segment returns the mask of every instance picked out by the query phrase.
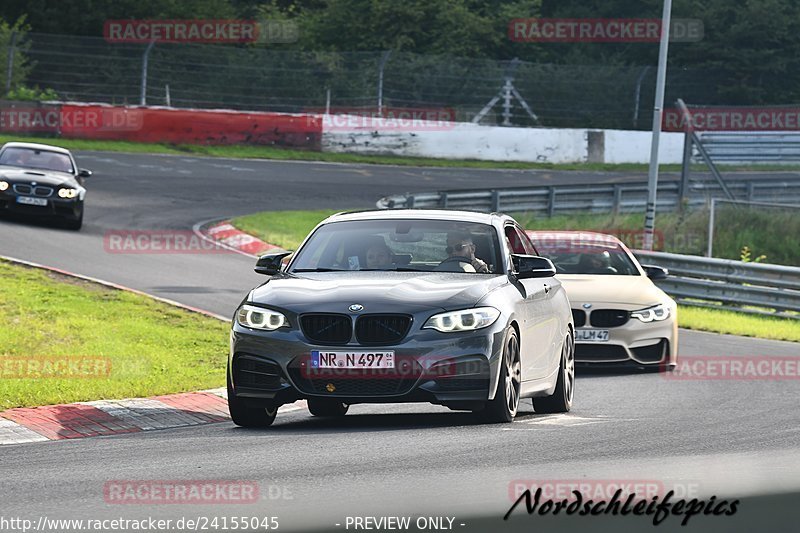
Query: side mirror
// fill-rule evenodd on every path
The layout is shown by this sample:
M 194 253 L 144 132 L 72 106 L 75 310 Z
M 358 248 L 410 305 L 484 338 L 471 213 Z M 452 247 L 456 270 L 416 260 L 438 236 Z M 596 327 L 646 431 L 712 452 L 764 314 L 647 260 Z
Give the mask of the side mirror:
M 254 269 L 256 273 L 272 276 L 281 272 L 282 260 L 294 252 L 288 251 L 281 251 L 283 252 L 270 253 L 260 256 L 257 261 Z
M 86 178 L 91 177 L 93 173 L 90 170 L 86 169 L 79 169 L 78 176 L 82 178 Z
M 641 265 L 645 272 L 648 277 L 652 280 L 660 280 L 667 279 L 669 273 L 668 269 L 662 267 L 651 265 Z
M 544 257 L 518 254 L 512 254 L 512 262 L 515 276 L 519 279 L 542 278 L 555 276 L 556 272 L 556 268 L 550 260 Z

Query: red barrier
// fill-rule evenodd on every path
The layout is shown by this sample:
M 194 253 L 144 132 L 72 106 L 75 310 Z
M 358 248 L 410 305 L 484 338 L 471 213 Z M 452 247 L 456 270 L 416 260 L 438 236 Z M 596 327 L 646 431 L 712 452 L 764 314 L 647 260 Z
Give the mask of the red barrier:
M 118 140 L 159 143 L 224 145 L 241 144 L 282 146 L 321 150 L 322 123 L 319 116 L 293 115 L 274 113 L 122 107 L 98 105 L 65 104 L 61 105 L 61 137 L 68 138 Z

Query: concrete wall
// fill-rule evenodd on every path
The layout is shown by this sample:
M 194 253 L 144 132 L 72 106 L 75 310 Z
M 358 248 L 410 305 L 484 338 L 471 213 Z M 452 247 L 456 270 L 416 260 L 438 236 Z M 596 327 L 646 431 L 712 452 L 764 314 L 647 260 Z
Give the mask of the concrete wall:
M 340 120 L 322 117 L 322 151 L 332 152 L 416 156 L 421 157 L 555 163 L 580 163 L 584 162 L 611 163 L 649 163 L 651 133 L 638 131 L 496 127 L 475 125 L 470 123 L 431 123 L 419 121 L 413 124 L 381 123 L 361 117 Z M 681 163 L 683 150 L 683 133 L 663 133 L 661 137 L 660 163 Z

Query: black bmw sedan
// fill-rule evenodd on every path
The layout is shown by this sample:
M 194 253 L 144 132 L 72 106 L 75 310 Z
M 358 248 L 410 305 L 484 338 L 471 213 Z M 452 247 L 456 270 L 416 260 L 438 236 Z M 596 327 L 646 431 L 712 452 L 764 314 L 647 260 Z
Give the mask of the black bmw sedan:
M 10 142 L 0 147 L 0 212 L 9 212 L 38 217 L 57 218 L 67 228 L 77 230 L 82 226 L 86 190 L 83 186 L 82 180 L 92 175 L 90 171 L 78 168 L 71 153 L 66 149 L 48 145 L 33 143 Z
M 522 398 L 532 398 L 536 412 L 567 412 L 572 405 L 574 386 L 574 326 L 568 300 L 549 259 L 539 257 L 525 233 L 510 216 L 451 211 L 394 210 L 337 214 L 321 222 L 286 263 L 289 252 L 268 254 L 258 259 L 256 270 L 270 278 L 247 295 L 233 317 L 227 378 L 229 410 L 235 424 L 251 427 L 271 425 L 280 406 L 305 398 L 313 416 L 341 416 L 355 403 L 428 402 L 475 413 L 488 422 L 512 422 Z

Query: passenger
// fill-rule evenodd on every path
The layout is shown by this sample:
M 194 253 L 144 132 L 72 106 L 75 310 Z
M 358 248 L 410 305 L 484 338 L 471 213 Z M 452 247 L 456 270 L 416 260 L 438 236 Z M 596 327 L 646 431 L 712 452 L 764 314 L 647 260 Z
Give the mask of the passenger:
M 447 235 L 447 246 L 445 250 L 448 256 L 439 266 L 445 268 L 439 268 L 439 270 L 446 269 L 451 265 L 464 265 L 461 269 L 466 272 L 489 273 L 489 267 L 485 262 L 475 256 L 476 247 L 469 232 L 460 231 L 452 232 Z

